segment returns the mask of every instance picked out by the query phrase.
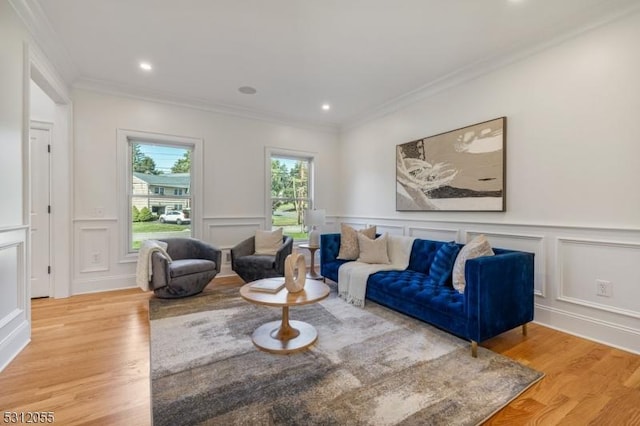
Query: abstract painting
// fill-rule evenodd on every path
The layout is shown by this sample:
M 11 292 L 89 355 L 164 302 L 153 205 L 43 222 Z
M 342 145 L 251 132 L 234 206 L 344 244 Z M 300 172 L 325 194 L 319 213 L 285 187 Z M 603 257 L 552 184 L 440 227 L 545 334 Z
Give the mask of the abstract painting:
M 398 145 L 396 149 L 396 211 L 505 211 L 506 205 L 505 193 L 506 161 L 506 116 L 455 130 Z

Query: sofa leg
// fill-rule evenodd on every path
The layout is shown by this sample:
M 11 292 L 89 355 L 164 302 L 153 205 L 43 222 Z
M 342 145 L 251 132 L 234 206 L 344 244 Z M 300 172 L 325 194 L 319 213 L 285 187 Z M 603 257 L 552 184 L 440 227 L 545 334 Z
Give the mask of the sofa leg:
M 475 341 L 471 341 L 471 353 L 472 357 L 477 358 L 477 353 L 478 343 Z
M 528 328 L 527 326 L 528 324 L 526 323 L 522 325 L 522 334 L 523 336 L 527 336 L 528 332 Z

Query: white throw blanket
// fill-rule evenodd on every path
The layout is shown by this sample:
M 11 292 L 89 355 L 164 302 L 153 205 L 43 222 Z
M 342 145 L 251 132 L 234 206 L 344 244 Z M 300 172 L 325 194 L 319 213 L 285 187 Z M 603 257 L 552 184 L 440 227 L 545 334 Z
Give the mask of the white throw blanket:
M 415 238 L 409 237 L 389 235 L 387 243 L 387 249 L 391 264 L 369 264 L 356 261 L 343 263 L 338 270 L 338 292 L 339 296 L 349 303 L 362 308 L 364 305 L 366 290 L 366 285 L 369 275 L 384 270 L 403 270 L 407 268 L 409 263 L 412 246 Z
M 152 266 L 151 257 L 154 252 L 159 252 L 168 258 L 168 262 L 172 261 L 166 250 L 168 243 L 156 240 L 146 240 L 142 242 L 138 255 L 138 259 L 136 269 L 136 283 L 142 290 L 147 291 L 151 289 L 149 285 L 152 277 Z

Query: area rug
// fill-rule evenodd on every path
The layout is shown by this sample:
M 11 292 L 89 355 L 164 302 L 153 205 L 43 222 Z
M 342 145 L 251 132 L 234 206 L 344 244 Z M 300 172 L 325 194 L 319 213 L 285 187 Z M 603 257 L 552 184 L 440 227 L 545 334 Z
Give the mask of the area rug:
M 281 309 L 253 305 L 241 299 L 238 288 L 210 289 L 196 297 L 177 300 L 150 299 L 152 416 L 155 425 L 350 425 L 473 425 L 481 423 L 541 378 L 543 374 L 483 348 L 478 348 L 478 358 L 471 358 L 469 343 L 440 330 L 371 302 L 364 309 L 355 307 L 338 298 L 334 287 L 329 298 L 312 305 L 291 308 L 290 317 L 315 325 L 319 340 L 307 351 L 289 355 L 275 355 L 259 351 L 251 341 L 251 333 L 263 323 L 280 319 Z

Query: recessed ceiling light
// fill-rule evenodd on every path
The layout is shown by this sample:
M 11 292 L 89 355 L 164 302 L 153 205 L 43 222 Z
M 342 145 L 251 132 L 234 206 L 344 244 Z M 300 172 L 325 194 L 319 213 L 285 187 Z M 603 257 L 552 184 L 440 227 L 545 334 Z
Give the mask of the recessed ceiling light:
M 257 93 L 257 90 L 254 88 L 250 86 L 243 86 L 237 89 L 241 93 L 245 94 L 252 95 Z
M 322 107 L 322 110 L 326 111 L 330 110 L 331 107 L 330 104 L 326 103 L 323 103 L 321 109 Z
M 152 70 L 152 66 L 150 63 L 146 62 L 140 62 L 139 66 L 142 70 L 146 71 L 150 71 Z

